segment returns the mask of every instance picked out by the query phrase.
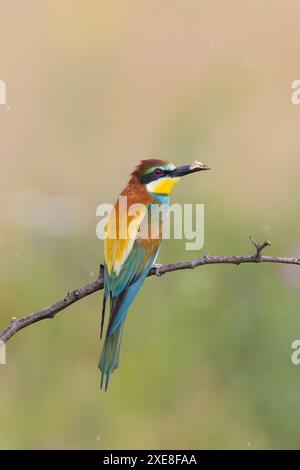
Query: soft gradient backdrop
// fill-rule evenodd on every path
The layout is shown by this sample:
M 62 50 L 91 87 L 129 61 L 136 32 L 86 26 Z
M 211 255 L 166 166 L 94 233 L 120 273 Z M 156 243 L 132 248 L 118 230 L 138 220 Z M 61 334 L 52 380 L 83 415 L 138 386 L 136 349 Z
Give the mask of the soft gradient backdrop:
M 156 156 L 182 163 L 200 159 L 214 168 L 212 172 L 191 177 L 176 188 L 173 202 L 205 202 L 205 248 L 200 252 L 184 252 L 184 241 L 165 241 L 158 262 L 174 262 L 205 254 L 238 254 L 251 252 L 249 232 L 259 239 L 270 238 L 273 243 L 268 254 L 299 254 L 300 107 L 291 103 L 291 81 L 300 78 L 300 2 L 272 0 L 149 0 L 27 0 L 0 0 L 0 78 L 7 84 L 7 104 L 0 106 L 1 151 L 0 194 L 0 327 L 4 327 L 13 315 L 18 317 L 53 303 L 68 291 L 95 279 L 103 254 L 102 243 L 95 237 L 96 207 L 100 202 L 113 202 L 138 159 Z M 210 266 L 191 272 L 180 272 L 148 280 L 131 310 L 126 327 L 120 370 L 113 375 L 108 394 L 100 393 L 97 365 L 99 353 L 99 319 L 102 297 L 100 292 L 72 306 L 53 320 L 36 324 L 20 332 L 7 344 L 7 365 L 0 365 L 0 448 L 240 448 L 244 449 L 300 447 L 300 366 L 291 365 L 291 341 L 300 338 L 300 269 L 275 265 Z

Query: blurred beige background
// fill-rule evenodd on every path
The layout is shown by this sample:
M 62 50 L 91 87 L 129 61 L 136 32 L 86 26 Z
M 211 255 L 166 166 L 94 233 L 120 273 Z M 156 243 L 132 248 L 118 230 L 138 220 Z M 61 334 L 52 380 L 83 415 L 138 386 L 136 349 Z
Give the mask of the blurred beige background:
M 102 202 L 113 202 L 138 159 L 156 156 L 169 159 L 178 164 L 199 159 L 209 164 L 215 171 L 180 183 L 172 200 L 178 202 L 205 202 L 206 236 L 204 254 L 236 254 L 250 252 L 249 233 L 260 239 L 269 238 L 274 242 L 269 254 L 299 254 L 300 106 L 291 104 L 291 82 L 300 78 L 300 2 L 291 0 L 287 3 L 275 0 L 185 0 L 126 0 L 102 1 L 56 0 L 0 1 L 0 77 L 7 85 L 7 104 L 0 106 L 1 149 L 0 198 L 0 305 L 0 323 L 3 328 L 12 316 L 21 316 L 54 302 L 70 290 L 95 278 L 102 255 L 102 243 L 95 238 L 96 206 Z M 123 347 L 121 369 L 113 376 L 108 394 L 100 393 L 97 365 L 99 350 L 99 319 L 102 294 L 96 294 L 73 306 L 53 320 L 34 325 L 19 333 L 7 344 L 7 366 L 0 365 L 0 448 L 287 448 L 300 446 L 300 367 L 290 364 L 291 342 L 300 337 L 299 289 L 300 272 L 297 268 L 263 265 L 234 267 L 210 267 L 148 280 L 129 315 Z M 166 241 L 160 253 L 160 263 L 193 258 L 200 253 L 184 252 L 184 241 Z

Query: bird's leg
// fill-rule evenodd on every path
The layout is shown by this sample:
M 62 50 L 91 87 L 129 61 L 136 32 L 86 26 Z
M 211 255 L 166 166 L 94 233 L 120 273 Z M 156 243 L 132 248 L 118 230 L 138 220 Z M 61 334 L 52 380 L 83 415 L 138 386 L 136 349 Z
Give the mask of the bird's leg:
M 100 339 L 102 339 L 103 329 L 104 325 L 105 313 L 105 309 L 106 305 L 107 297 L 104 297 L 103 300 L 103 304 L 101 320 L 101 324 Z

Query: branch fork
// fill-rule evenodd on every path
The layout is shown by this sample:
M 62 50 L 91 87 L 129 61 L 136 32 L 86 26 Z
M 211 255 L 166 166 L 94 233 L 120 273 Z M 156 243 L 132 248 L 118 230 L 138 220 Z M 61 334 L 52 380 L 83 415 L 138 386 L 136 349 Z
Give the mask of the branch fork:
M 258 242 L 250 235 L 249 237 L 251 242 L 254 246 L 256 250 L 256 254 L 255 257 L 257 261 L 257 262 L 261 261 L 261 258 L 263 250 L 267 247 L 273 246 L 269 240 L 265 240 L 264 242 Z

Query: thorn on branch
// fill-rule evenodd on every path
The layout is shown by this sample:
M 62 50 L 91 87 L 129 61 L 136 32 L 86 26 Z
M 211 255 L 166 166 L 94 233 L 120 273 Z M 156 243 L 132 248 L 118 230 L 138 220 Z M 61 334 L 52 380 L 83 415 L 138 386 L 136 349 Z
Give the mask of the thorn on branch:
M 256 249 L 256 253 L 255 257 L 257 261 L 259 261 L 261 257 L 262 253 L 263 250 L 267 247 L 271 246 L 271 242 L 268 240 L 263 241 L 265 242 L 257 242 L 250 234 L 249 236 L 250 240 Z

